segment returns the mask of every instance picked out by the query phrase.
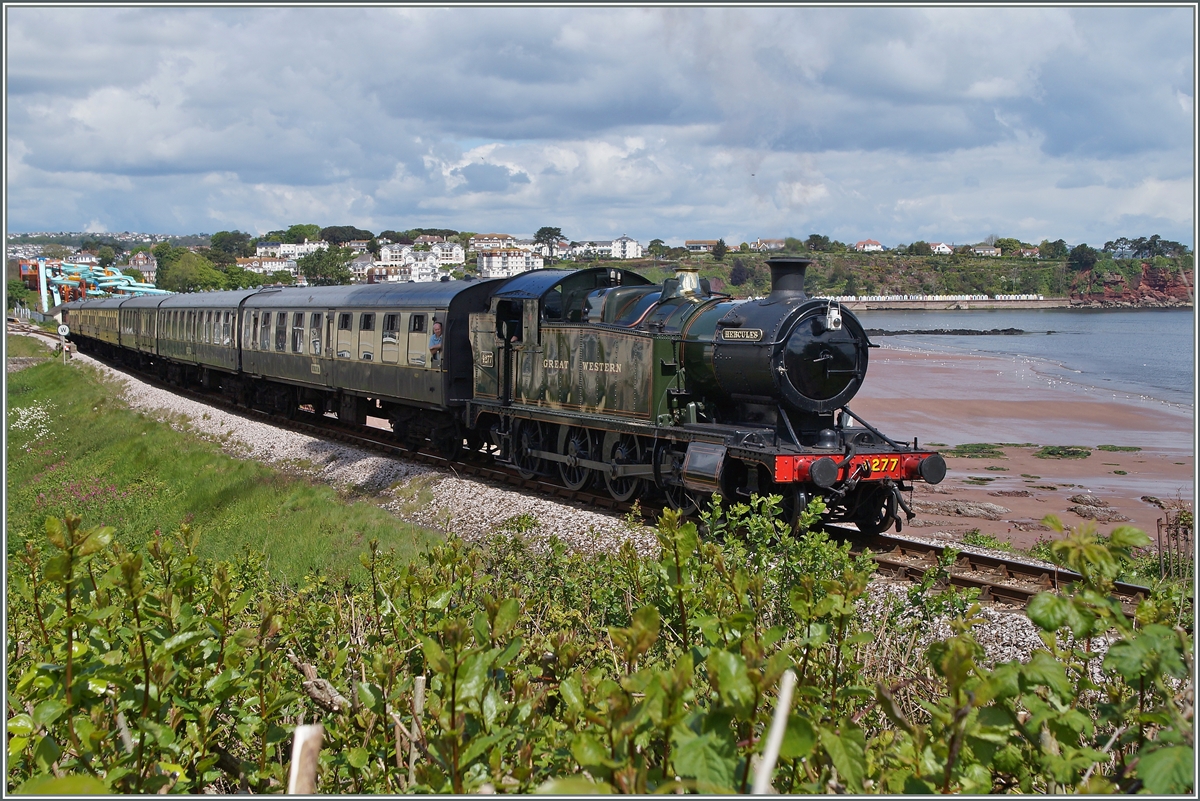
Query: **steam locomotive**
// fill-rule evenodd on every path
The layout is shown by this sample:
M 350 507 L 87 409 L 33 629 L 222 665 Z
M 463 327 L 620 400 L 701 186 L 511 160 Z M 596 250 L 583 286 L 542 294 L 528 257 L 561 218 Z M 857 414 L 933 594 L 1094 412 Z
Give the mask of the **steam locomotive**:
M 847 408 L 866 376 L 870 342 L 857 318 L 834 301 L 808 297 L 803 288 L 808 259 L 770 259 L 772 289 L 765 298 L 739 301 L 713 291 L 694 269 L 682 268 L 660 285 L 624 268 L 542 269 L 499 280 L 303 288 L 290 287 L 77 301 L 61 308 L 79 348 L 153 372 L 172 383 L 218 389 L 238 403 L 289 416 L 308 410 L 362 425 L 371 416 L 388 420 L 396 437 L 414 447 L 434 447 L 450 459 L 482 454 L 514 466 L 524 477 L 555 476 L 573 490 L 602 485 L 619 502 L 652 495 L 688 513 L 716 493 L 729 500 L 774 492 L 793 517 L 818 495 L 827 502 L 829 522 L 850 521 L 867 534 L 884 531 L 914 516 L 904 496 L 916 480 L 937 484 L 947 469 L 940 454 L 886 436 Z

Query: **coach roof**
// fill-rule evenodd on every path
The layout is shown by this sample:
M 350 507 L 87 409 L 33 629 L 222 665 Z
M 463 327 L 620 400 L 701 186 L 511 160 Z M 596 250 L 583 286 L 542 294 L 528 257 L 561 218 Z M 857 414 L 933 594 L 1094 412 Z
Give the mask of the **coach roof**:
M 405 307 L 446 308 L 457 295 L 476 287 L 499 284 L 495 281 L 441 281 L 416 283 L 394 283 L 303 288 L 297 287 L 265 288 L 246 300 L 246 308 L 292 308 L 313 306 L 324 308 L 368 307 Z
M 538 299 L 567 278 L 589 274 L 606 274 L 612 271 L 620 272 L 620 285 L 645 285 L 651 282 L 634 272 L 618 268 L 597 267 L 579 270 L 542 269 L 519 274 L 506 281 L 502 288 L 494 294 L 495 297 L 514 299 Z

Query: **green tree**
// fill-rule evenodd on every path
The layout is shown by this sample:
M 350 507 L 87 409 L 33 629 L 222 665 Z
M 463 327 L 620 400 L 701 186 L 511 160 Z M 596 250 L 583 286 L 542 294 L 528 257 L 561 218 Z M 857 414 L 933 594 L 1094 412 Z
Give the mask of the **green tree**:
M 238 257 L 247 257 L 253 255 L 255 250 L 251 243 L 251 238 L 249 234 L 234 229 L 234 231 L 222 231 L 212 234 L 210 248 L 214 251 L 226 254 L 234 259 Z
M 112 247 L 105 245 L 100 247 L 98 252 L 99 260 L 99 266 L 103 269 L 108 269 L 116 262 L 116 254 Z
M 132 267 L 126 267 L 121 271 L 123 275 L 129 277 L 135 281 L 140 283 L 144 281 L 144 277 L 142 273 L 139 269 Z
M 717 261 L 723 261 L 724 258 L 728 251 L 728 247 L 723 239 L 719 239 L 712 252 L 714 257 Z
M 665 242 L 661 239 L 655 239 L 651 240 L 648 246 L 648 251 L 656 260 L 662 257 L 667 250 Z
M 831 242 L 828 236 L 816 234 L 809 235 L 805 242 L 805 244 L 809 250 L 820 252 L 829 251 L 831 247 Z
M 188 249 L 183 247 L 176 247 L 167 242 L 160 242 L 151 250 L 157 261 L 155 281 L 156 286 L 164 288 L 164 281 L 171 267 L 179 261 L 183 255 L 189 253 Z
M 296 279 L 291 273 L 285 270 L 271 272 L 270 276 L 269 283 L 274 283 L 286 285 L 291 285 L 295 283 Z
M 1081 243 L 1070 250 L 1068 257 L 1068 263 L 1071 268 L 1080 272 L 1090 270 L 1095 266 L 1098 256 L 1097 251 L 1089 246 L 1085 243 Z
M 907 247 L 907 251 L 909 255 L 926 256 L 932 255 L 932 250 L 930 245 L 926 242 L 922 240 L 917 240 Z
M 321 227 L 315 224 L 296 224 L 289 227 L 284 234 L 282 242 L 293 244 L 303 244 L 305 240 L 312 241 L 318 241 L 321 237 Z
M 1039 246 L 1039 256 L 1044 259 L 1052 259 L 1057 260 L 1067 258 L 1069 250 L 1065 241 L 1060 239 L 1053 242 L 1043 239 Z
M 24 282 L 18 279 L 8 280 L 6 293 L 7 303 L 7 308 L 12 309 L 18 301 L 26 306 L 30 306 L 30 300 L 34 293 L 27 288 Z
M 741 258 L 735 257 L 732 263 L 732 267 L 729 274 L 729 283 L 733 286 L 740 286 L 746 283 L 751 276 L 750 272 Z
M 380 256 L 380 243 L 378 239 L 373 236 L 367 243 L 368 251 L 378 260 Z
M 555 257 L 557 244 L 563 237 L 561 228 L 555 227 L 541 227 L 535 234 L 534 241 L 547 247 L 547 251 L 550 257 Z
M 305 277 L 309 284 L 318 286 L 343 285 L 351 283 L 352 275 L 347 265 L 356 255 L 349 248 L 331 247 L 327 249 L 321 249 L 299 259 L 297 263 L 299 270 Z
M 793 237 L 785 237 L 784 244 L 784 250 L 791 252 L 798 252 L 806 249 L 805 243 L 800 239 Z
M 1018 239 L 1005 237 L 996 239 L 994 245 L 1001 250 L 1002 255 L 1013 255 L 1022 248 L 1022 244 Z
M 169 265 L 164 276 L 161 261 L 156 278 L 156 287 L 175 292 L 187 292 L 221 289 L 225 286 L 225 276 L 208 261 L 198 254 L 186 250 L 179 258 Z
M 370 231 L 352 226 L 330 226 L 320 230 L 319 238 L 331 245 L 340 245 L 353 240 L 369 240 L 375 237 Z
M 69 260 L 72 256 L 74 252 L 70 247 L 61 244 L 54 243 L 42 246 L 42 256 L 48 260 Z
M 264 282 L 264 275 L 244 269 L 236 264 L 223 269 L 225 289 L 243 289 L 261 286 Z

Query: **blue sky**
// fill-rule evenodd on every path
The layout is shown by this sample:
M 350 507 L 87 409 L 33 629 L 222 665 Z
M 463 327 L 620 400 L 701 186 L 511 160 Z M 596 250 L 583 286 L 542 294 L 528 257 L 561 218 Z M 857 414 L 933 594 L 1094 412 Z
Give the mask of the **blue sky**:
M 381 229 L 436 227 L 530 235 L 542 225 L 559 226 L 568 238 L 723 238 L 730 243 L 818 232 L 849 243 L 869 237 L 890 245 L 916 240 L 974 243 L 989 235 L 1088 242 L 1155 234 L 1193 245 L 1195 148 L 1195 24 L 1193 8 L 375 8 L 20 8 L 7 7 L 6 223 L 9 231 L 76 230 L 193 233 L 236 228 L 258 234 L 299 222 Z

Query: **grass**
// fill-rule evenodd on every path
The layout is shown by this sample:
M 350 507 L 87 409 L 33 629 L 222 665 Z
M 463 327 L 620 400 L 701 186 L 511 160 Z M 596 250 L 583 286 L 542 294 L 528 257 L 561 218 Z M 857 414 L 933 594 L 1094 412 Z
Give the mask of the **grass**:
M 132 549 L 148 539 L 157 528 L 168 535 L 186 522 L 199 537 L 199 554 L 205 557 L 234 560 L 247 548 L 264 553 L 273 576 L 294 581 L 315 570 L 331 576 L 359 578 L 364 574 L 357 560 L 371 538 L 406 561 L 440 537 L 436 533 L 399 521 L 369 501 L 345 502 L 334 488 L 290 475 L 255 462 L 235 459 L 221 452 L 218 445 L 181 432 L 129 408 L 119 401 L 119 390 L 91 368 L 49 361 L 10 375 L 8 385 L 7 522 L 9 554 L 22 548 L 25 539 L 41 540 L 45 517 L 70 512 L 84 516 L 85 525 L 97 523 L 115 526 L 121 544 Z
M 983 533 L 977 528 L 965 533 L 962 538 L 962 542 L 967 545 L 986 548 L 1008 552 L 1014 552 L 1014 547 L 1011 543 L 1002 541 L 993 535 Z
M 1034 454 L 1037 458 L 1050 459 L 1083 459 L 1090 456 L 1091 450 L 1085 447 L 1077 446 L 1044 446 Z
M 49 357 L 52 350 L 39 340 L 28 336 L 18 335 L 6 335 L 6 357 Z
M 957 457 L 976 458 L 1006 458 L 1005 454 L 998 445 L 987 443 L 966 443 L 954 447 L 949 450 L 944 452 L 944 455 Z
M 1139 452 L 1142 448 L 1135 446 L 1121 446 L 1106 444 L 1097 446 L 1097 450 L 1109 452 Z

